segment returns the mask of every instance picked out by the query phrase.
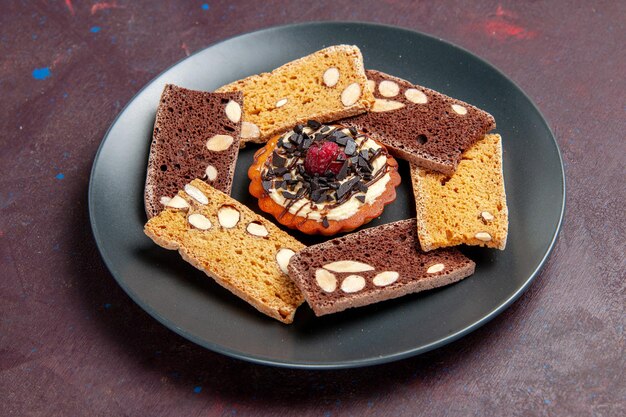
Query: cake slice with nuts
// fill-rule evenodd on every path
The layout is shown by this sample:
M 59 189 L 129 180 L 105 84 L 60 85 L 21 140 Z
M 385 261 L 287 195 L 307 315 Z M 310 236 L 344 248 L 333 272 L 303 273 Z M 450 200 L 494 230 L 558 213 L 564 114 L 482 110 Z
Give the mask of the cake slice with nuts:
M 375 102 L 370 112 L 339 121 L 339 123 L 349 126 L 353 126 L 386 145 L 394 156 L 406 160 L 424 168 L 450 175 L 454 173 L 463 152 L 495 127 L 495 120 L 490 114 L 471 105 L 426 88 L 378 71 L 366 70 L 369 87 L 374 92 Z
M 317 316 L 338 312 L 349 308 L 362 306 L 450 284 L 473 274 L 476 264 L 455 248 L 444 249 L 425 253 L 419 249 L 415 219 L 409 219 L 363 230 L 316 245 L 305 248 L 292 257 L 288 266 L 289 274 L 303 293 L 307 302 Z
M 242 108 L 242 93 L 213 93 L 191 90 L 168 84 L 163 91 L 157 112 L 149 158 L 144 196 L 146 212 L 149 218 L 158 214 L 169 200 L 181 188 L 192 179 L 201 178 L 225 193 L 230 194 L 235 166 L 239 150 L 240 131 Z
M 411 175 L 417 211 L 417 229 L 421 248 L 425 251 L 462 244 L 483 246 L 503 250 L 506 245 L 508 226 L 508 216 L 502 166 L 502 145 L 500 135 L 490 134 L 474 144 L 463 156 L 454 175 L 447 177 L 442 174 L 426 170 L 415 165 L 411 164 Z
M 303 302 L 303 296 L 287 274 L 287 265 L 295 252 L 302 249 L 304 245 L 242 204 L 196 178 L 166 204 L 166 208 L 146 223 L 144 231 L 155 243 L 167 249 L 178 250 L 182 258 L 211 277 L 218 283 L 266 315 L 285 323 L 292 323 L 297 307 Z
M 227 92 L 242 91 L 244 98 L 242 133 L 242 143 L 249 142 L 263 143 L 275 135 L 285 131 L 294 125 L 312 119 L 323 123 L 363 113 L 369 109 L 375 100 L 367 85 L 362 55 L 358 47 L 347 45 L 336 45 L 324 49 L 286 64 L 270 72 L 251 76 L 219 88 L 215 92 Z

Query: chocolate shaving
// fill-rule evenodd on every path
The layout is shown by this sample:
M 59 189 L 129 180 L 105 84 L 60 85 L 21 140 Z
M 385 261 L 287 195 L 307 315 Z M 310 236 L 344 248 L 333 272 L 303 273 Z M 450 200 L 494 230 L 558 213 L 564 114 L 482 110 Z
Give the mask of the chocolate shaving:
M 288 172 L 288 169 L 284 167 L 279 167 L 281 168 L 274 168 L 274 175 L 279 176 L 280 176 Z
M 348 141 L 350 138 L 347 136 L 344 135 L 342 136 L 335 138 L 335 142 L 340 145 L 345 146 L 347 145 Z
M 353 156 L 356 151 L 356 143 L 353 139 L 349 138 L 345 146 L 345 150 L 344 151 L 346 155 Z
M 272 155 L 272 164 L 276 167 L 284 167 L 286 163 L 287 160 L 281 156 L 279 156 L 275 149 Z
M 355 177 L 345 182 L 340 185 L 337 191 L 337 199 L 340 200 L 349 192 L 356 183 L 360 181 L 360 177 Z
M 322 196 L 323 198 L 322 192 L 320 189 L 316 189 L 312 191 L 311 192 L 310 197 L 314 202 L 319 203 L 322 201 Z
M 329 226 L 329 222 L 326 216 L 324 216 L 322 220 L 322 224 L 324 228 L 328 228 Z
M 346 178 L 347 178 L 349 167 L 350 160 L 345 160 L 341 168 L 336 177 L 336 178 L 338 181 L 342 181 Z
M 321 126 L 321 123 L 317 121 L 313 120 L 308 120 L 307 123 L 308 127 L 309 127 L 314 130 L 318 130 Z
M 357 195 L 355 198 L 362 203 L 365 203 L 365 199 L 366 199 L 365 195 Z

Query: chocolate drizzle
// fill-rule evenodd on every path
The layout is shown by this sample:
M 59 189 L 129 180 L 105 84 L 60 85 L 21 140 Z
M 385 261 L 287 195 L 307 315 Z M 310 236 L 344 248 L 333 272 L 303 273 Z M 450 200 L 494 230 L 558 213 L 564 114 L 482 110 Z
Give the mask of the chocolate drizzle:
M 298 208 L 296 215 L 306 207 L 310 207 L 311 211 L 320 211 L 322 225 L 329 228 L 328 212 L 350 200 L 354 195 L 360 203 L 365 203 L 365 194 L 371 185 L 382 178 L 388 171 L 387 163 L 374 173 L 373 162 L 380 156 L 388 157 L 384 147 L 374 150 L 367 148 L 363 149 L 363 145 L 370 139 L 367 135 L 360 133 L 354 128 L 345 128 L 341 126 L 327 126 L 313 120 L 308 120 L 306 126 L 298 125 L 278 139 L 276 148 L 266 161 L 261 173 L 263 188 L 267 194 L 275 190 L 285 198 L 286 202 L 284 209 L 279 217 L 284 216 L 294 204 L 305 198 L 309 200 Z M 345 160 L 342 156 L 338 160 L 344 162 L 336 175 L 328 169 L 323 175 L 309 173 L 305 170 L 304 163 L 308 149 L 315 143 L 321 143 L 327 141 L 335 142 L 346 155 Z

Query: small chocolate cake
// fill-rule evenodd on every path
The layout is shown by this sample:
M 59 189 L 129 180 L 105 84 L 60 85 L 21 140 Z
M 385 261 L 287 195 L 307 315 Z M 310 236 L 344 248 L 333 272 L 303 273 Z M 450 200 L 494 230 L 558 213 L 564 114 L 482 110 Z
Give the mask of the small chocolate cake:
M 238 156 L 240 139 L 242 94 L 237 92 L 229 93 L 213 93 L 189 90 L 168 83 L 164 89 L 157 112 L 149 158 L 144 198 L 146 211 L 149 219 L 159 213 L 167 202 L 186 184 L 196 178 L 202 179 L 224 193 L 230 194 L 236 160 Z
M 291 258 L 288 267 L 289 275 L 304 294 L 306 300 L 317 316 L 328 314 L 442 286 L 461 280 L 474 273 L 475 263 L 456 249 L 452 248 L 423 252 L 419 247 L 416 223 L 416 219 L 408 219 L 376 227 L 370 228 L 303 249 Z
M 495 127 L 495 120 L 491 115 L 473 106 L 424 87 L 419 86 L 378 71 L 367 70 L 366 74 L 376 100 L 370 112 L 342 120 L 338 123 L 358 128 L 386 145 L 393 155 L 427 169 L 440 172 L 451 176 L 455 171 L 463 152 Z

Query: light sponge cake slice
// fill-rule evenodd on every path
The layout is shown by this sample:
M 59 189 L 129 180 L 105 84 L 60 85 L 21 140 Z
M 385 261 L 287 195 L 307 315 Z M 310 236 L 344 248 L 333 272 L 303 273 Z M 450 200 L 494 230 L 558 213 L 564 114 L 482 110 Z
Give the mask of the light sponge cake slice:
M 165 203 L 193 178 L 201 178 L 223 192 L 230 194 L 236 161 L 238 157 L 241 113 L 241 93 L 213 93 L 190 90 L 167 83 L 163 91 L 157 111 L 149 157 L 144 195 L 145 208 L 149 219 L 154 216 L 163 209 Z
M 319 316 L 398 297 L 454 283 L 472 274 L 476 264 L 455 248 L 450 248 L 427 252 L 419 250 L 415 219 L 408 219 L 358 231 L 317 245 L 307 247 L 295 255 L 289 263 L 289 273 L 301 290 L 315 314 Z
M 393 155 L 422 167 L 449 175 L 453 174 L 463 153 L 477 141 L 483 138 L 486 133 L 495 128 L 495 119 L 488 113 L 469 104 L 424 87 L 413 84 L 405 80 L 374 70 L 367 70 L 366 74 L 376 99 L 370 112 L 340 121 L 340 123 L 355 127 L 367 133 L 387 146 Z
M 143 231 L 157 244 L 167 249 L 178 250 L 182 258 L 211 277 L 219 284 L 241 298 L 266 315 L 285 323 L 291 323 L 297 308 L 303 301 L 303 296 L 287 274 L 287 265 L 291 256 L 305 246 L 242 204 L 196 178 L 170 201 L 162 212 L 148 221 Z
M 242 130 L 242 142 L 251 142 L 263 143 L 273 136 L 309 119 L 323 123 L 363 113 L 369 109 L 375 100 L 367 85 L 362 55 L 357 46 L 335 45 L 324 49 L 286 64 L 270 72 L 251 76 L 219 88 L 215 92 L 227 92 L 242 91 L 244 98 L 244 106 Z
M 426 170 L 415 165 L 411 164 L 411 174 L 417 212 L 417 227 L 420 245 L 423 250 L 428 251 L 438 248 L 462 244 L 489 247 L 503 250 L 506 245 L 508 229 L 508 216 L 502 168 L 502 147 L 500 134 L 489 134 L 472 146 L 463 156 L 454 175 L 447 177 L 442 174 Z

